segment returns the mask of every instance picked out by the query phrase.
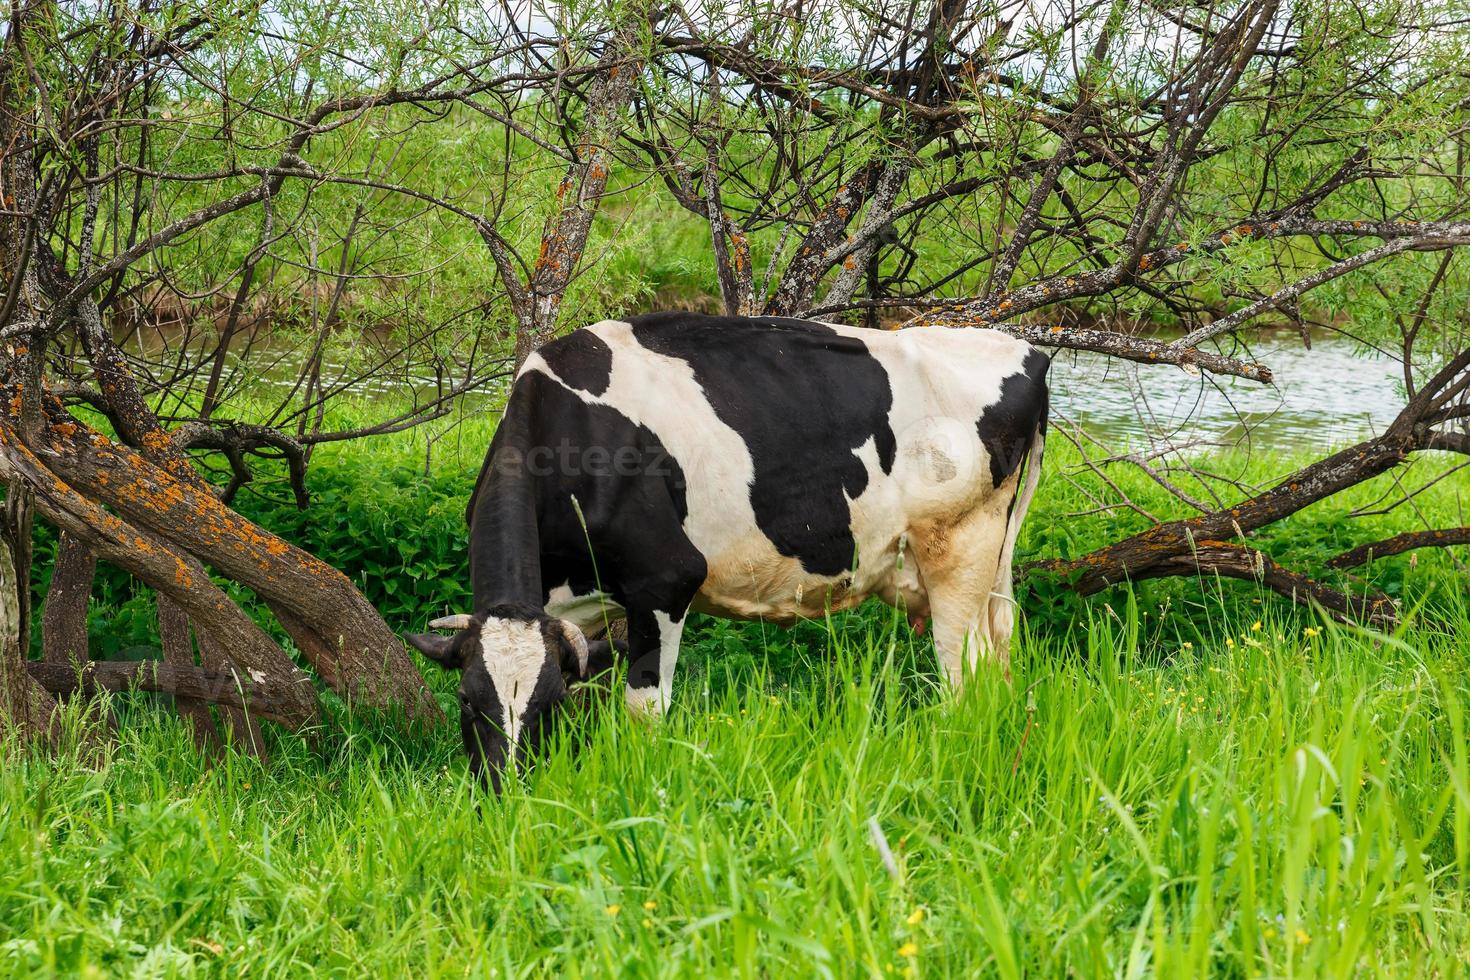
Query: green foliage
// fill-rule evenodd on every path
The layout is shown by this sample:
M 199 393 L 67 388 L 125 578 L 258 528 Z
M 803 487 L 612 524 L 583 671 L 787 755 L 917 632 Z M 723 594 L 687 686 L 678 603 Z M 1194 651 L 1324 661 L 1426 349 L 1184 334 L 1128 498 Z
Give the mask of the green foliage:
M 426 610 L 466 609 L 470 598 L 466 570 L 464 508 L 474 481 L 474 470 L 428 478 L 406 461 L 373 460 L 364 466 L 339 461 L 313 469 L 311 482 L 312 504 L 305 512 L 280 503 L 250 499 L 241 501 L 241 512 L 308 551 L 323 557 L 346 574 L 390 623 L 409 623 L 421 618 Z

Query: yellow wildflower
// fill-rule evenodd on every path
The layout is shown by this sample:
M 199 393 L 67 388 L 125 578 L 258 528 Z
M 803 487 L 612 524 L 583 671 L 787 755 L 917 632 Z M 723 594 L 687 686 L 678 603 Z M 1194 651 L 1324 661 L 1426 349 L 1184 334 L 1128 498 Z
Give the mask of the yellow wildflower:
M 621 906 L 617 904 L 611 904 L 606 907 L 606 914 L 610 916 L 617 916 L 621 910 Z
M 898 956 L 905 958 L 909 958 L 915 956 L 918 951 L 918 946 L 912 942 L 907 942 L 898 948 Z
M 1299 928 L 1296 930 L 1295 937 L 1298 944 L 1305 945 L 1311 941 L 1311 937 L 1303 930 Z
M 917 907 L 906 919 L 908 925 L 912 926 L 917 925 L 922 921 L 925 915 L 925 909 L 922 907 Z
M 1251 629 L 1254 632 L 1258 632 L 1262 630 L 1263 626 L 1262 622 L 1258 620 L 1252 624 Z
M 642 906 L 645 911 L 653 911 L 657 906 L 657 902 L 650 900 L 643 902 Z

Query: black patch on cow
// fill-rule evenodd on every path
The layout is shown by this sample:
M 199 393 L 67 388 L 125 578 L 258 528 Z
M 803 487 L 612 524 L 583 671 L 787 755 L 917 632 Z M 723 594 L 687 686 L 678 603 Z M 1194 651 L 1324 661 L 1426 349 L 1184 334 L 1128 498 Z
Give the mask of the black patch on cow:
M 999 399 L 985 409 L 977 423 L 978 434 L 989 455 L 993 485 L 998 487 L 1021 465 L 1030 447 L 1034 434 L 1039 430 L 1044 434 L 1047 412 L 1048 393 L 1045 379 L 1051 360 L 1041 351 L 1033 349 L 1026 354 L 1021 371 L 1005 378 L 1001 383 Z
M 681 529 L 688 512 L 685 475 L 682 467 L 650 429 L 636 424 L 610 406 L 587 403 L 558 380 L 540 371 L 529 371 L 516 381 L 469 506 L 471 572 L 476 612 L 500 602 L 543 603 L 547 584 L 570 580 L 581 585 L 603 582 L 615 564 L 667 549 L 670 559 L 704 574 L 704 560 Z
M 681 616 L 706 575 L 706 561 L 682 529 L 688 512 L 685 470 L 650 429 L 635 423 L 610 406 L 587 403 L 558 380 L 530 370 L 517 381 L 482 475 L 471 521 L 471 556 L 477 609 L 493 602 L 532 596 L 544 603 L 547 587 L 569 581 L 578 595 L 599 587 L 627 608 L 631 603 Z M 534 592 L 527 580 L 534 571 Z
M 851 568 L 856 556 L 847 500 L 859 496 L 867 486 L 867 470 L 855 452 L 871 438 L 884 473 L 891 472 L 897 444 L 888 420 L 893 397 L 887 372 L 862 342 L 818 323 L 790 319 L 713 317 L 683 313 L 663 313 L 630 320 L 636 340 L 649 350 L 687 362 L 718 417 L 742 437 L 755 465 L 750 497 L 757 525 L 782 555 L 798 559 L 809 574 L 837 575 Z
M 601 396 L 609 386 L 612 367 L 612 351 L 603 340 L 590 330 L 583 329 L 576 331 L 541 348 L 539 354 L 559 378 L 569 386 L 585 391 L 594 396 Z

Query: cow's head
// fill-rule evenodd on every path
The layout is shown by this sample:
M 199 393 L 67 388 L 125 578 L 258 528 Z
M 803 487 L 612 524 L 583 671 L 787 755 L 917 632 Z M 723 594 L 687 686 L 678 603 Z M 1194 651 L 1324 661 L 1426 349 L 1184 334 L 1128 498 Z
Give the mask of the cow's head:
M 539 614 L 500 607 L 483 614 L 447 616 L 430 622 L 431 629 L 457 630 L 453 635 L 405 634 L 406 641 L 440 666 L 460 671 L 460 726 L 472 772 L 499 793 L 504 768 L 533 756 L 548 733 L 558 707 L 567 695 L 568 683 L 589 679 L 612 666 L 611 648 L 605 640 L 589 644 L 576 625 Z

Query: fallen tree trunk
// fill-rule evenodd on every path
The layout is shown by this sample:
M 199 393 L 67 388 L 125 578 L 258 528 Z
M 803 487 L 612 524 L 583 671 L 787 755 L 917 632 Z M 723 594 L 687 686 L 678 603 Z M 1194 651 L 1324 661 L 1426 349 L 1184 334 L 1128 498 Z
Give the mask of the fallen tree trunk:
M 234 672 L 171 664 L 157 661 L 107 662 L 91 661 L 73 665 L 30 660 L 24 665 L 29 678 L 46 691 L 56 695 L 94 694 L 101 690 L 117 692 L 136 690 L 171 694 L 178 698 L 235 709 L 254 717 L 290 726 L 295 724 L 298 700 L 292 693 L 268 682 L 257 682 Z
M 1302 468 L 1270 488 L 1238 503 L 1190 518 L 1165 522 L 1072 560 L 1054 559 L 1031 562 L 1022 572 L 1055 574 L 1077 593 L 1089 595 L 1123 582 L 1180 575 L 1211 574 L 1253 580 L 1299 602 L 1315 602 L 1339 616 L 1389 624 L 1396 617 L 1392 601 L 1378 593 L 1356 596 L 1333 589 L 1282 566 L 1258 550 L 1230 542 L 1389 471 L 1407 461 L 1414 453 L 1437 450 L 1470 454 L 1470 437 L 1437 426 L 1456 424 L 1470 414 L 1470 407 L 1463 403 L 1470 386 L 1470 348 L 1460 352 L 1414 392 L 1405 407 L 1381 435 L 1349 447 Z M 1328 564 L 1339 569 L 1358 563 L 1375 549 L 1415 547 L 1439 542 L 1416 533 L 1347 552 Z M 1453 537 L 1457 531 L 1429 532 Z
M 179 604 L 194 622 L 201 624 L 228 645 L 233 660 L 249 675 L 277 679 L 292 707 L 281 715 L 295 728 L 316 720 L 318 707 L 310 682 L 268 635 L 211 580 L 207 571 L 194 557 L 180 550 L 149 529 L 137 527 L 103 509 L 48 469 L 23 443 L 6 422 L 0 421 L 0 478 L 14 491 L 23 486 L 33 491 L 37 511 L 58 528 L 85 543 L 99 558 L 120 567 Z M 47 456 L 56 456 L 54 443 Z
M 1201 543 L 1240 537 L 1389 470 L 1403 462 L 1418 447 L 1410 436 L 1391 430 L 1383 436 L 1355 445 L 1303 468 L 1270 489 L 1240 503 L 1199 516 L 1162 523 L 1073 560 L 1053 559 L 1034 562 L 1025 567 L 1027 571 L 1045 571 L 1059 576 L 1084 596 L 1129 580 L 1161 576 L 1161 564 L 1174 566 L 1175 560 L 1192 553 Z
M 1337 556 L 1327 562 L 1328 567 L 1343 569 L 1355 567 L 1377 559 L 1398 555 L 1409 551 L 1430 547 L 1448 547 L 1470 543 L 1470 526 L 1405 532 L 1382 540 L 1359 545 Z
M 436 720 L 442 716 L 397 636 L 341 572 L 239 515 L 217 499 L 208 489 L 180 479 L 128 447 L 114 442 L 54 408 L 48 412 L 42 437 L 48 466 L 64 483 L 108 506 L 119 516 L 213 567 L 221 574 L 254 590 L 269 606 L 326 683 L 345 698 L 373 707 L 402 707 L 412 719 Z M 234 651 L 226 637 L 217 636 L 224 648 Z
M 1136 579 L 1143 579 L 1197 574 L 1203 576 L 1213 575 L 1258 583 L 1297 603 L 1315 603 L 1340 620 L 1388 625 L 1396 621 L 1397 614 L 1393 599 L 1372 589 L 1361 596 L 1334 589 L 1281 565 L 1259 549 L 1222 541 L 1202 541 L 1189 554 L 1175 556 L 1155 564 Z

